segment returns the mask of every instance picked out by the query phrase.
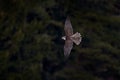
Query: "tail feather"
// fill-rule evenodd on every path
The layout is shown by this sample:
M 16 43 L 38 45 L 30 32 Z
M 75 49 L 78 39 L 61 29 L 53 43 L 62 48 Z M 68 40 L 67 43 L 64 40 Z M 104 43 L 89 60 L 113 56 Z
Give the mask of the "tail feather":
M 81 35 L 79 35 L 81 34 L 77 32 L 71 36 L 71 40 L 77 45 L 79 45 L 82 39 Z

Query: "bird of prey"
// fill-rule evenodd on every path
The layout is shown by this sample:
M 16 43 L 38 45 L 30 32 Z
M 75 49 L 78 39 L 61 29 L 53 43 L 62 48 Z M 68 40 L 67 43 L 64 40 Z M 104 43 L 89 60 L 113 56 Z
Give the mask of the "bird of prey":
M 69 56 L 73 46 L 73 42 L 77 45 L 79 45 L 82 39 L 81 34 L 77 32 L 74 34 L 73 33 L 73 29 L 69 18 L 68 16 L 65 22 L 64 28 L 65 34 L 66 35 L 61 38 L 64 40 L 65 40 L 64 50 L 64 54 L 67 58 Z

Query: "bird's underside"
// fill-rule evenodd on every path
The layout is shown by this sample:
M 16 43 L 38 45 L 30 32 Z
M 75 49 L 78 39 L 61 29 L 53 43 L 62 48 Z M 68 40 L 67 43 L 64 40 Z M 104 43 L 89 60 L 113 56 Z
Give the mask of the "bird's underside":
M 70 40 L 71 38 L 72 42 L 73 42 L 77 45 L 79 45 L 81 41 L 81 37 L 80 33 L 76 32 L 76 33 L 69 37 Z M 63 36 L 62 39 L 65 40 L 66 40 L 66 36 Z M 67 37 L 67 39 L 68 39 L 68 38 Z
M 69 56 L 69 55 L 71 51 L 73 46 L 73 42 L 77 45 L 79 45 L 81 41 L 81 37 L 80 33 L 76 32 L 77 33 L 73 34 L 73 31 L 71 23 L 69 18 L 68 16 L 65 22 L 65 27 L 64 28 L 65 32 L 65 36 L 61 38 L 65 40 L 64 50 L 64 54 L 65 56 Z

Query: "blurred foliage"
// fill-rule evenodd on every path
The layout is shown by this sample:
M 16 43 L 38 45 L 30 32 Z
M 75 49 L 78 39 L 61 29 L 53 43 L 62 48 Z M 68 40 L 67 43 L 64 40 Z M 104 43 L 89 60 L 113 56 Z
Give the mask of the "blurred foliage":
M 120 80 L 120 36 L 120 26 L 119 28 L 120 22 L 120 0 L 0 0 L 0 80 Z M 82 43 L 78 46 L 74 45 L 73 49 L 69 58 L 67 61 L 64 61 L 64 56 L 63 51 L 64 41 L 60 39 L 64 34 L 64 23 L 66 16 L 70 16 L 71 21 L 75 32 L 77 31 L 81 33 L 82 37 Z

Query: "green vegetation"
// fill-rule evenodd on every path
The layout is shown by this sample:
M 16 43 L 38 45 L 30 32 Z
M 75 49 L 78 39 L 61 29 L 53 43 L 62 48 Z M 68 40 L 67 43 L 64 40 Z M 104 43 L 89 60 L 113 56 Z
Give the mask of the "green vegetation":
M 0 0 L 0 80 L 120 80 L 120 0 Z M 74 45 L 73 49 L 69 58 L 67 61 L 64 61 L 64 56 L 63 51 L 64 41 L 60 39 L 64 34 L 64 21 L 69 14 L 75 33 L 77 31 L 81 33 L 83 39 L 79 46 Z

